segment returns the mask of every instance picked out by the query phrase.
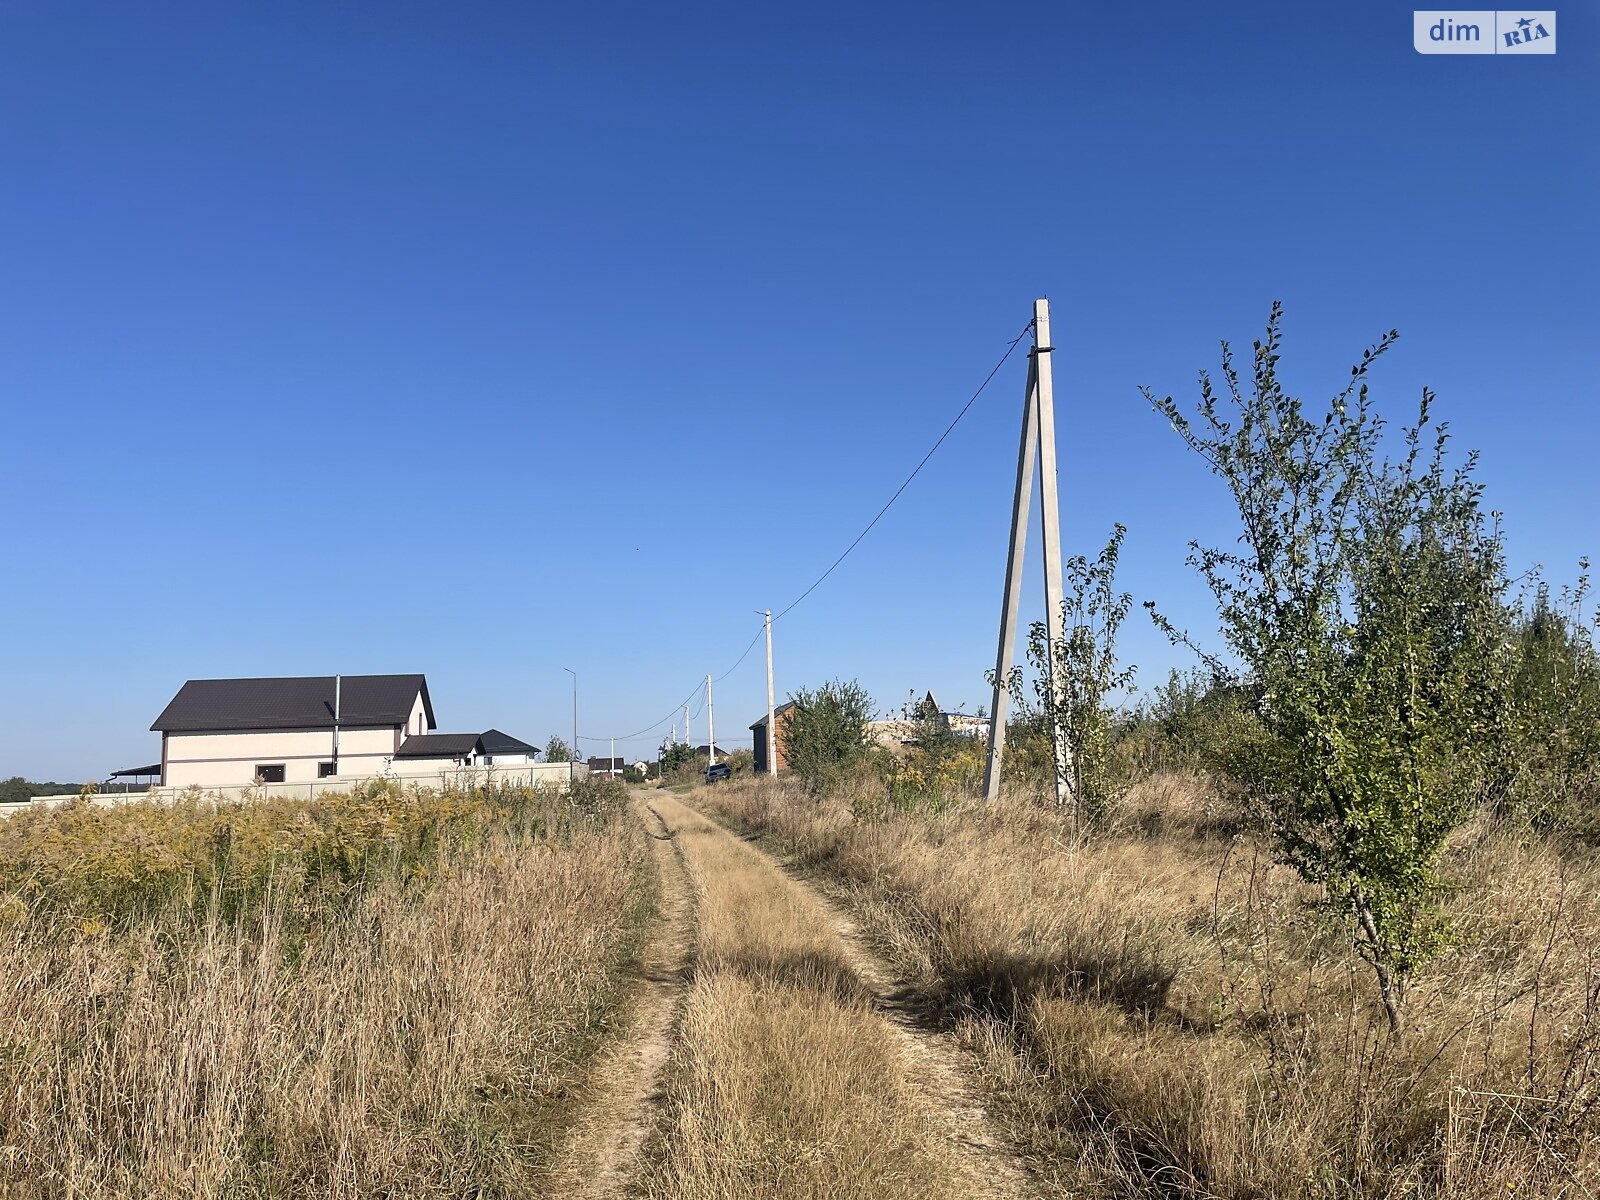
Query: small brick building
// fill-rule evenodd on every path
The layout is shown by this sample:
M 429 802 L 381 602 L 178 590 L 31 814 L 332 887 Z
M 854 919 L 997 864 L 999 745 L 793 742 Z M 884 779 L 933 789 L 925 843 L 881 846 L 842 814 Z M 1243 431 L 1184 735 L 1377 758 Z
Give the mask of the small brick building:
M 774 711 L 776 731 L 775 748 L 776 769 L 780 773 L 786 770 L 786 736 L 788 723 L 794 706 L 792 701 L 778 706 Z M 769 773 L 768 760 L 767 716 L 763 715 L 760 719 L 749 727 L 753 735 L 754 769 L 755 774 Z

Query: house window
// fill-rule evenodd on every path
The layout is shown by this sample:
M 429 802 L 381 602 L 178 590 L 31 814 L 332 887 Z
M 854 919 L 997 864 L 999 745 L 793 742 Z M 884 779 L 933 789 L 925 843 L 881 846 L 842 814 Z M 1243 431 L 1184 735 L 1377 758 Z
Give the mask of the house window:
M 494 760 L 492 755 L 485 755 L 483 759 L 484 765 L 492 765 Z
M 255 773 L 257 779 L 264 783 L 282 783 L 285 779 L 285 764 L 281 763 L 273 764 L 256 764 Z
M 326 778 L 336 776 L 337 772 L 337 766 L 336 762 L 330 761 L 326 761 L 318 763 L 318 778 Z

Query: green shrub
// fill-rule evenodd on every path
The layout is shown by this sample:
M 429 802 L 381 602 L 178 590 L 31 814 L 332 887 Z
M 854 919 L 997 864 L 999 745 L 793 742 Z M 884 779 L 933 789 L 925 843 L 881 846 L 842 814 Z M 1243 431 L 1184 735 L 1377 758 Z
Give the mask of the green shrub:
M 789 696 L 792 704 L 785 734 L 785 759 L 790 769 L 814 795 L 823 793 L 865 762 L 870 748 L 866 728 L 872 716 L 873 704 L 864 689 L 854 681 L 830 681 L 814 691 L 803 689 Z
M 1493 788 L 1507 753 L 1507 698 L 1516 663 L 1505 596 L 1508 587 L 1498 526 L 1483 509 L 1471 454 L 1459 468 L 1446 468 L 1446 431 L 1431 428 L 1432 393 L 1424 391 L 1416 423 L 1404 431 L 1399 461 L 1389 459 L 1383 421 L 1371 409 L 1366 381 L 1369 369 L 1398 336 L 1392 332 L 1368 349 L 1324 414 L 1310 417 L 1278 380 L 1281 307 L 1274 305 L 1264 340 L 1256 343 L 1249 386 L 1243 386 L 1226 342 L 1221 357 L 1225 395 L 1202 373 L 1200 402 L 1192 420 L 1170 399 L 1145 394 L 1230 490 L 1243 526 L 1238 549 L 1195 548 L 1192 560 L 1214 593 L 1228 649 L 1242 666 L 1266 737 L 1240 777 L 1246 779 L 1280 857 L 1353 919 L 1358 947 L 1372 965 L 1392 1028 L 1402 1030 L 1407 981 L 1444 944 L 1438 865 L 1448 836 Z M 1175 640 L 1190 644 L 1186 635 L 1163 623 Z

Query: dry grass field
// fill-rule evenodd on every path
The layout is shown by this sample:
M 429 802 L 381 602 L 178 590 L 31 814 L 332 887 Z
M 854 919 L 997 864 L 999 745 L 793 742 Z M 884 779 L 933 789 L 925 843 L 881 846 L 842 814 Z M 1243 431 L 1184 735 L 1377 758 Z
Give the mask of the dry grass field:
M 992 808 L 960 801 L 942 811 L 886 812 L 876 797 L 814 799 L 793 787 L 741 782 L 698 793 L 695 801 L 845 898 L 930 1011 L 957 1028 L 980 1062 L 992 1103 L 1048 1193 L 1065 1196 L 1274 1197 L 1589 1197 L 1600 1191 L 1600 857 L 1510 828 L 1479 822 L 1457 837 L 1448 859 L 1455 947 L 1417 979 L 1406 1041 L 1391 1038 L 1366 965 L 1293 873 L 1273 866 L 1251 837 L 1236 833 L 1219 801 L 1200 778 L 1160 772 L 1132 790 L 1109 833 L 1080 843 L 1052 810 L 1011 801 Z
M 560 797 L 526 792 L 413 794 L 375 788 L 366 794 L 237 806 L 76 806 L 0 824 L 0 1194 L 8 1198 L 492 1196 L 537 1195 L 588 1052 L 617 1000 L 619 966 L 634 953 L 651 892 L 641 834 L 617 795 L 591 794 L 579 808 Z
M 1463 829 L 1450 850 L 1452 949 L 1417 978 L 1406 1038 L 1395 1039 L 1343 928 L 1245 832 L 1201 777 L 1162 771 L 1133 788 L 1109 828 L 1080 841 L 1053 809 L 1029 802 L 887 807 L 879 780 L 827 799 L 763 780 L 675 794 L 597 786 L 576 799 L 519 791 L 409 793 L 383 788 L 310 802 L 64 808 L 0 823 L 0 1197 L 649 1197 L 654 1200 L 1023 1196 L 1223 1198 L 1586 1197 L 1600 1192 L 1600 864 L 1594 852 L 1485 820 Z

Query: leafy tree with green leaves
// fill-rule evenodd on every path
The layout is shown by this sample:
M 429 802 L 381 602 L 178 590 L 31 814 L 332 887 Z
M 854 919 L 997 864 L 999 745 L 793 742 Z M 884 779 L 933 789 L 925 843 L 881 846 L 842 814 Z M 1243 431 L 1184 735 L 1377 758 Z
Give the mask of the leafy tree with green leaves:
M 813 794 L 819 794 L 842 779 L 865 760 L 870 750 L 866 727 L 873 714 L 872 700 L 857 681 L 835 681 L 825 683 L 814 691 L 803 688 L 788 697 L 793 704 L 785 729 L 785 760 L 789 768 Z
M 1513 755 L 1509 759 L 1507 786 L 1501 800 L 1502 812 L 1520 815 L 1539 827 L 1562 827 L 1592 839 L 1600 828 L 1594 802 L 1600 786 L 1600 655 L 1596 649 L 1592 616 L 1585 613 L 1591 589 L 1587 560 L 1580 560 L 1578 581 L 1553 598 L 1548 585 L 1539 581 L 1518 625 L 1519 663 L 1512 690 Z
M 572 761 L 573 755 L 571 749 L 559 735 L 551 735 L 544 750 L 546 761 L 551 763 Z
M 1075 555 L 1064 564 L 1063 634 L 1052 646 L 1046 622 L 1035 622 L 1030 629 L 1027 656 L 1035 672 L 1033 705 L 1024 692 L 1022 669 L 1014 667 L 1006 683 L 1023 718 L 1038 713 L 1046 729 L 1058 719 L 1067 748 L 1056 769 L 1064 771 L 1078 828 L 1085 831 L 1102 821 L 1120 790 L 1124 774 L 1118 767 L 1113 742 L 1115 716 L 1107 699 L 1130 685 L 1135 671 L 1117 665 L 1116 637 L 1132 603 L 1130 594 L 1116 591 L 1115 576 L 1126 529 L 1116 523 L 1105 546 L 1095 559 Z M 1052 663 L 1057 683 L 1051 687 Z
M 1398 335 L 1393 330 L 1368 349 L 1322 415 L 1309 415 L 1279 380 L 1281 305 L 1275 304 L 1244 385 L 1227 342 L 1222 346 L 1222 393 L 1202 372 L 1198 407 L 1192 419 L 1171 399 L 1144 394 L 1229 489 L 1242 523 L 1241 550 L 1192 547 L 1191 559 L 1216 597 L 1226 644 L 1241 665 L 1264 731 L 1249 785 L 1281 857 L 1353 919 L 1357 947 L 1372 967 L 1392 1030 L 1403 1033 L 1407 981 L 1445 943 L 1447 930 L 1438 906 L 1440 860 L 1447 839 L 1491 786 L 1507 751 L 1506 702 L 1515 669 L 1501 536 L 1473 477 L 1476 454 L 1454 471 L 1446 467 L 1447 430 L 1431 425 L 1432 392 L 1424 390 L 1415 425 L 1404 429 L 1399 460 L 1385 456 L 1385 424 L 1371 408 L 1366 377 Z M 1151 610 L 1175 642 L 1194 643 Z M 1230 674 L 1220 659 L 1203 655 L 1219 675 Z
M 681 768 L 694 762 L 696 755 L 694 747 L 686 742 L 663 741 L 658 753 L 663 775 L 677 771 Z

